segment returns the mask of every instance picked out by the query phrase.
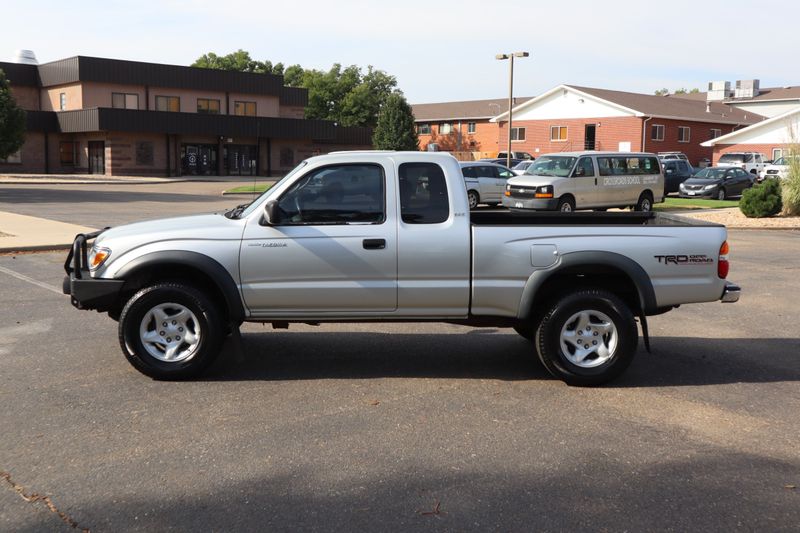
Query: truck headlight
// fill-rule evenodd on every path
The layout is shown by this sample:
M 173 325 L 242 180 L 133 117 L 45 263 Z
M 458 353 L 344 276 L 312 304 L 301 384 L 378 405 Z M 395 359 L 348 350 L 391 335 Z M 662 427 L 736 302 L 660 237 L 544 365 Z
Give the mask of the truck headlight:
M 91 270 L 95 270 L 104 264 L 111 254 L 111 250 L 107 248 L 93 246 L 88 256 L 89 268 Z

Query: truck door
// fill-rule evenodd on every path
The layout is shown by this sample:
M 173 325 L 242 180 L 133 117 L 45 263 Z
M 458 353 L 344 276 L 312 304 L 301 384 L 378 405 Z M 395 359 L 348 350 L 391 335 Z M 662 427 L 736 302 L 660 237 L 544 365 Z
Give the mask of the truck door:
M 311 316 L 334 312 L 341 316 L 394 311 L 397 306 L 397 231 L 394 223 L 396 210 L 394 190 L 385 184 L 395 183 L 393 167 L 378 164 L 361 163 L 329 165 L 312 169 L 302 176 L 277 199 L 280 221 L 272 226 L 263 225 L 256 220 L 246 226 L 240 254 L 240 269 L 243 297 L 254 316 L 289 316 L 296 314 Z

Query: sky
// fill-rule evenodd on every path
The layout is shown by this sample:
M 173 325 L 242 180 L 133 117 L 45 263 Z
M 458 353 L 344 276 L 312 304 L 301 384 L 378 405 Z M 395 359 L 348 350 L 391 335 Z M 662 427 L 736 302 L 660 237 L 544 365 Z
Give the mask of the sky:
M 652 94 L 659 88 L 705 88 L 711 80 L 761 79 L 761 88 L 800 84 L 800 37 L 795 22 L 800 19 L 800 3 L 795 0 L 728 1 L 676 0 L 665 2 L 608 0 L 448 1 L 363 2 L 347 0 L 259 1 L 234 0 L 80 1 L 70 3 L 40 0 L 33 11 L 27 2 L 0 0 L 0 60 L 12 60 L 17 49 L 32 49 L 41 63 L 77 55 L 188 65 L 205 52 L 223 54 L 244 48 L 256 59 L 327 70 L 334 64 L 372 66 L 394 75 L 410 103 L 420 103 L 507 97 L 508 93 L 508 62 L 494 59 L 497 53 L 528 51 L 531 56 L 514 61 L 514 95 L 533 96 L 563 83 Z

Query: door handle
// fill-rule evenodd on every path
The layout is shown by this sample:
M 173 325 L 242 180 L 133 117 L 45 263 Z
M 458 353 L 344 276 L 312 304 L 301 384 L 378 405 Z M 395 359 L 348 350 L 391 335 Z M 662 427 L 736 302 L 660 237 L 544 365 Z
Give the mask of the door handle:
M 386 249 L 386 240 L 381 238 L 379 239 L 364 239 L 362 244 L 364 249 L 371 250 Z

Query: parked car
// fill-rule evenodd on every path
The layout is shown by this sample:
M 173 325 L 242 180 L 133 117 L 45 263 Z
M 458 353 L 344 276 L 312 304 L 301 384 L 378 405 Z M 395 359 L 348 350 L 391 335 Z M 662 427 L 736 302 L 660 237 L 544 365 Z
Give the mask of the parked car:
M 692 176 L 695 171 L 688 161 L 680 159 L 662 160 L 665 184 L 664 195 L 679 192 L 679 185 Z
M 470 209 L 474 209 L 480 203 L 496 206 L 502 202 L 507 180 L 516 175 L 505 166 L 481 161 L 475 162 L 461 162 L 460 165 L 468 193 L 468 200 Z
M 795 156 L 784 156 L 777 159 L 770 164 L 766 165 L 757 179 L 758 182 L 762 182 L 765 178 L 784 178 L 787 176 L 790 166 L 790 157 L 793 157 L 800 162 L 800 156 Z
M 679 194 L 681 198 L 708 197 L 722 200 L 734 196 L 740 196 L 744 190 L 753 186 L 755 179 L 753 175 L 737 167 L 706 167 L 679 185 Z
M 738 167 L 753 175 L 758 176 L 766 166 L 766 159 L 763 154 L 756 152 L 730 152 L 722 155 L 717 164 L 718 167 Z
M 527 161 L 522 161 L 511 168 L 512 172 L 517 175 L 521 175 L 524 174 L 528 167 L 532 165 L 534 161 L 532 159 Z
M 506 165 L 507 163 L 507 158 L 485 158 L 478 161 L 495 164 Z M 512 158 L 510 164 L 511 169 L 512 168 L 524 160 L 520 159 L 516 159 Z
M 502 204 L 512 210 L 524 210 L 528 209 L 570 211 L 578 209 L 605 209 L 613 207 L 633 207 L 638 211 L 651 211 L 654 202 L 663 202 L 664 192 L 664 180 L 660 163 L 654 153 L 631 153 L 585 151 L 581 152 L 566 152 L 541 156 L 527 169 L 526 174 L 509 179 Z
M 662 161 L 679 160 L 683 160 L 688 162 L 688 157 L 684 153 L 675 151 L 668 152 L 657 152 L 658 159 Z
M 156 379 L 186 379 L 200 375 L 222 352 L 223 341 L 244 322 L 265 323 L 284 329 L 292 323 L 349 322 L 442 322 L 475 326 L 512 328 L 532 343 L 529 350 L 555 376 L 574 385 L 598 385 L 618 377 L 636 356 L 640 322 L 646 348 L 650 346 L 645 319 L 692 302 L 737 302 L 742 289 L 727 281 L 729 248 L 725 226 L 697 222 L 672 215 L 648 213 L 580 213 L 519 216 L 509 213 L 470 213 L 460 167 L 454 157 L 434 152 L 338 152 L 306 160 L 255 201 L 226 212 L 141 222 L 77 236 L 66 260 L 63 289 L 76 308 L 104 312 L 117 321 L 120 350 L 135 369 Z M 315 179 L 319 172 L 353 165 L 372 169 L 362 174 L 368 190 L 381 190 L 377 204 L 363 195 L 343 195 L 337 203 L 306 201 L 306 187 L 326 186 L 328 178 Z M 92 357 L 85 360 L 86 370 L 93 369 L 109 351 L 105 337 L 96 340 Z M 651 155 L 625 154 L 640 160 Z M 380 342 L 402 342 L 405 336 Z M 494 350 L 502 356 L 502 343 Z
M 511 154 L 512 159 L 523 160 L 533 160 L 536 158 L 529 153 L 522 151 L 512 151 Z M 507 159 L 507 151 L 502 151 L 498 153 L 497 159 Z

